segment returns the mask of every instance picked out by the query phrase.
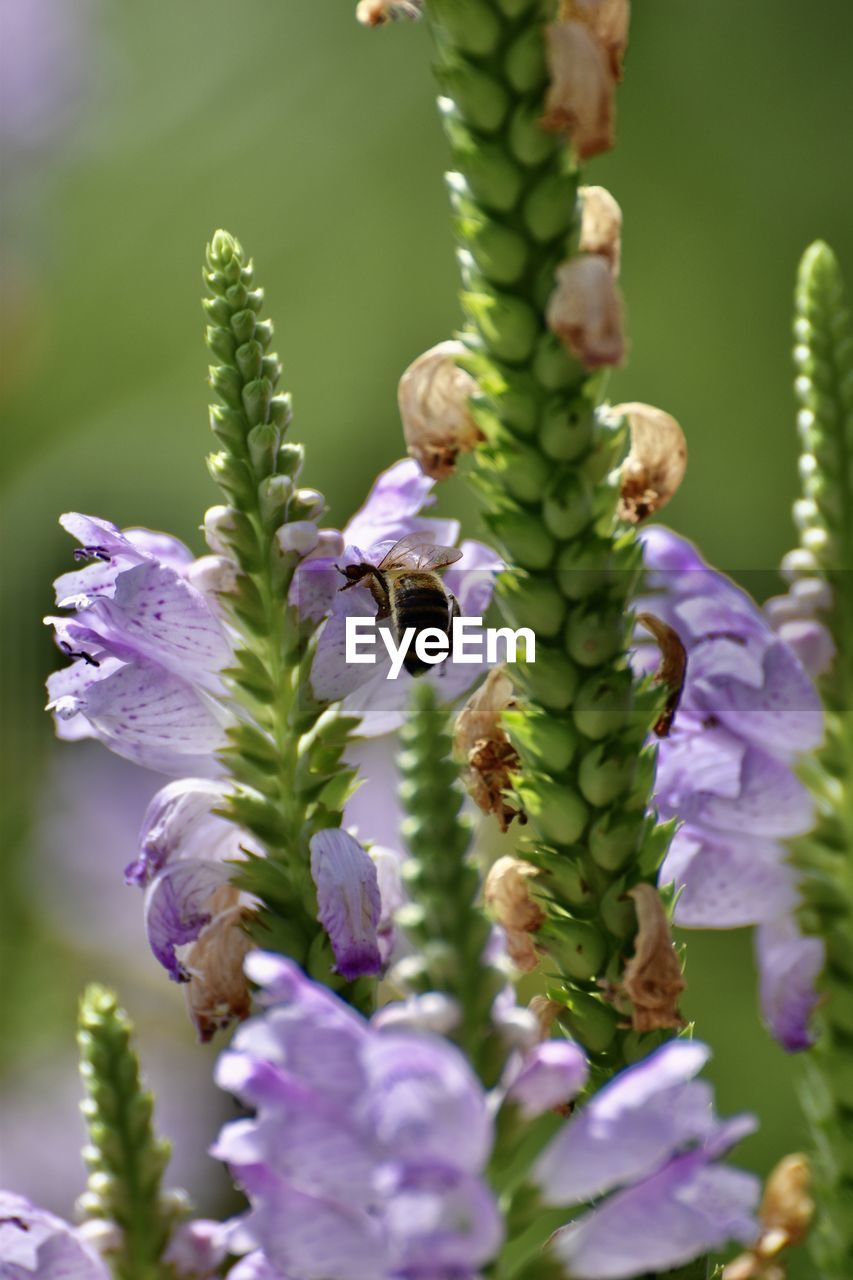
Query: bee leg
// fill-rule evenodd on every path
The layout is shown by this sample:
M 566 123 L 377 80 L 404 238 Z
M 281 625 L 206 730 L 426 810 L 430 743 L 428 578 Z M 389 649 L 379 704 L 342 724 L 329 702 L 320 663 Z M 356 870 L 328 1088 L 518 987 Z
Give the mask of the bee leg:
M 451 622 L 461 616 L 461 607 L 457 598 L 449 591 L 447 593 L 450 605 L 449 617 Z

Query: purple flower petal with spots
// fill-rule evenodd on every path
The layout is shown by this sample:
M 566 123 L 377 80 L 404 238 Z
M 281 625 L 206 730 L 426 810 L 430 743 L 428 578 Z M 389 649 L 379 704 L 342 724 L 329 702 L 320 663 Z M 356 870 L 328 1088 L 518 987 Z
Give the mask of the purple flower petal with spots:
M 376 868 L 367 853 L 353 837 L 338 828 L 317 833 L 310 839 L 311 869 L 318 896 L 318 917 L 329 935 L 336 962 L 336 969 L 348 982 L 363 975 L 378 973 L 381 967 L 377 931 L 381 913 L 381 903 Z
M 217 816 L 213 811 L 223 806 L 229 789 L 225 784 L 206 779 L 185 778 L 162 787 L 152 799 L 143 818 L 139 838 L 139 856 L 126 870 L 126 881 L 143 887 L 169 862 L 180 859 L 205 859 L 217 861 L 238 857 L 240 848 L 247 840 L 246 835 L 225 819 Z
M 229 882 L 231 870 L 227 865 L 204 859 L 185 859 L 172 864 L 157 876 L 146 891 L 145 908 L 145 924 L 150 946 L 155 956 L 175 981 L 187 981 L 189 974 L 176 954 L 177 948 L 196 940 L 212 918 L 208 903 L 216 890 Z
M 755 935 L 756 952 L 760 971 L 760 995 L 763 1016 L 774 1037 L 790 1052 L 807 1049 L 815 1039 L 810 1023 L 819 998 L 815 985 L 825 965 L 825 949 L 822 939 L 802 934 L 793 913 L 761 924 Z
M 682 888 L 674 909 L 674 922 L 681 927 L 727 929 L 758 924 L 793 910 L 797 902 L 796 872 L 788 862 L 786 849 L 774 840 L 748 835 L 707 833 L 696 827 L 682 826 L 675 835 L 660 871 L 660 885 L 672 883 Z

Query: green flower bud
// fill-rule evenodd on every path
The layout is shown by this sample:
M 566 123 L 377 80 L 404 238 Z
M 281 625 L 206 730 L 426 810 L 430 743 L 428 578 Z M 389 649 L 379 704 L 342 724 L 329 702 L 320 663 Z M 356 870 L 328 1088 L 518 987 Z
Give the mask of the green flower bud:
M 601 538 L 580 543 L 571 543 L 561 549 L 556 560 L 557 579 L 562 593 L 571 601 L 581 601 L 594 594 L 599 594 L 611 582 L 614 571 L 610 543 Z
M 484 293 L 466 292 L 461 297 L 463 307 L 497 357 L 510 362 L 521 363 L 528 359 L 535 345 L 538 328 L 537 318 L 531 307 L 521 299 L 502 293 Z
M 625 758 L 608 753 L 611 749 L 600 743 L 585 753 L 580 762 L 578 774 L 578 781 L 581 792 L 589 803 L 599 808 L 607 807 L 628 788 L 636 771 L 636 759 L 632 754 Z
M 538 771 L 545 769 L 554 776 L 564 773 L 574 757 L 579 741 L 577 731 L 567 720 L 551 717 L 533 708 L 520 711 L 509 711 L 504 714 L 503 723 L 524 764 Z
M 579 361 L 569 354 L 560 341 L 551 332 L 541 335 L 537 345 L 534 361 L 534 371 L 538 379 L 546 389 L 554 391 L 577 387 L 585 373 Z
M 241 410 L 232 409 L 222 405 L 213 405 L 210 409 L 209 420 L 211 429 L 223 445 L 230 451 L 241 454 L 245 449 L 246 426 L 245 417 Z
M 279 433 L 277 428 L 267 423 L 261 423 L 252 428 L 247 437 L 250 458 L 255 474 L 260 477 L 264 477 L 270 474 L 274 467 L 279 438 Z
M 515 669 L 516 678 L 535 701 L 550 711 L 564 711 L 570 706 L 577 690 L 579 677 L 577 668 L 567 657 L 562 649 L 553 649 L 538 643 L 535 664 L 519 663 Z
M 523 214 L 526 224 L 534 238 L 542 242 L 548 242 L 563 234 L 567 234 L 573 222 L 577 189 L 577 178 L 573 175 L 559 173 L 546 175 L 525 199 Z
M 551 563 L 555 550 L 555 543 L 533 514 L 517 511 L 506 511 L 483 516 L 486 522 L 500 540 L 512 562 L 524 569 L 533 570 L 545 569 Z
M 555 151 L 554 139 L 542 129 L 539 122 L 540 114 L 535 106 L 523 101 L 514 111 L 510 122 L 508 139 L 510 151 L 517 160 L 527 167 L 536 167 L 544 163 Z
M 564 469 L 557 472 L 547 490 L 543 504 L 543 517 L 546 525 L 555 538 L 566 540 L 576 537 L 592 520 L 592 491 L 582 476 L 575 471 Z
M 607 1052 L 615 1036 L 620 1015 L 599 997 L 573 989 L 565 998 L 567 1007 L 565 1013 L 558 1014 L 559 1020 L 584 1047 L 589 1052 L 595 1054 L 603 1054 Z
M 525 774 L 518 778 L 514 787 L 530 822 L 534 824 L 545 840 L 556 844 L 571 845 L 578 841 L 584 830 L 588 815 L 587 805 L 567 782 L 554 780 L 544 775 L 535 777 L 531 774 Z
M 598 667 L 609 661 L 623 649 L 625 642 L 625 615 L 612 609 L 604 611 L 593 611 L 584 606 L 577 606 L 570 613 L 566 629 L 566 642 L 568 654 L 582 667 Z
M 623 671 L 602 676 L 593 676 L 580 687 L 573 709 L 574 722 L 583 735 L 595 741 L 618 735 L 629 721 L 633 707 L 630 673 Z
M 258 487 L 258 496 L 261 518 L 265 528 L 270 529 L 276 528 L 282 523 L 293 489 L 292 480 L 286 475 L 275 475 L 263 480 Z
M 546 920 L 537 933 L 537 940 L 546 944 L 550 955 L 556 960 L 564 974 L 576 981 L 589 982 L 594 980 L 600 971 L 606 955 L 605 939 L 596 926 L 588 921 L 578 920 L 561 914 L 555 918 Z
M 537 849 L 535 856 L 535 864 L 539 869 L 538 884 L 547 889 L 576 915 L 582 917 L 595 914 L 598 909 L 597 896 L 585 872 L 583 862 L 580 857 L 554 853 L 545 849 Z
M 228 496 L 232 503 L 239 508 L 251 507 L 254 503 L 255 485 L 246 463 L 223 451 L 208 456 L 207 465 L 212 478 Z
M 502 25 L 486 0 L 442 0 L 430 0 L 431 8 L 437 24 L 463 53 L 484 58 L 493 53 L 499 44 L 502 34 Z
M 513 498 L 520 502 L 534 503 L 539 500 L 551 473 L 547 460 L 539 452 L 516 441 L 512 441 L 501 450 L 499 455 L 506 489 Z
M 619 880 L 608 888 L 601 899 L 601 919 L 610 933 L 624 942 L 632 941 L 637 931 L 637 917 L 634 904 L 626 894 L 624 880 Z
M 537 575 L 524 575 L 520 573 L 505 573 L 497 580 L 495 595 L 504 616 L 517 627 L 525 626 L 532 629 L 537 638 L 553 638 L 560 633 L 565 618 L 566 604 L 549 578 Z
M 277 458 L 277 470 L 279 474 L 289 477 L 296 481 L 301 473 L 304 461 L 304 446 L 297 443 L 284 443 L 279 448 Z
M 439 67 L 438 76 L 446 93 L 454 99 L 464 120 L 473 127 L 487 134 L 496 132 L 503 123 L 509 108 L 509 97 L 502 85 L 487 73 L 467 61 L 455 59 L 446 61 Z
M 499 223 L 489 220 L 481 220 L 479 224 L 467 223 L 466 237 L 475 262 L 487 280 L 497 285 L 512 285 L 518 282 L 524 274 L 527 261 L 527 244 L 517 233 Z
M 474 137 L 466 127 L 454 105 L 446 98 L 440 104 L 455 163 L 464 167 L 466 182 L 471 195 L 477 204 L 500 213 L 510 212 L 516 204 L 522 190 L 522 174 L 501 146 Z
M 552 397 L 545 406 L 539 432 L 539 441 L 544 452 L 549 458 L 559 462 L 574 462 L 588 451 L 593 438 L 594 418 L 591 407 L 583 400 L 566 401 L 563 397 Z
M 262 423 L 268 420 L 272 395 L 272 386 L 270 380 L 264 377 L 248 383 L 242 389 L 242 403 L 250 424 Z
M 535 90 L 544 84 L 547 74 L 544 46 L 539 29 L 532 24 L 522 29 L 521 33 L 510 46 L 505 56 L 505 68 L 508 81 L 515 91 L 520 94 L 525 94 Z

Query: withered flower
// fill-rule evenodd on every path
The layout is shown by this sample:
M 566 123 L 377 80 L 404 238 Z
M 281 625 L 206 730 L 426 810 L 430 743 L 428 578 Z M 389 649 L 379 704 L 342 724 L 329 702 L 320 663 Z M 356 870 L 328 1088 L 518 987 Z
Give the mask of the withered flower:
M 522 972 L 530 972 L 537 966 L 539 957 L 531 936 L 543 923 L 545 914 L 529 893 L 528 879 L 537 874 L 537 868 L 517 858 L 506 856 L 497 860 L 490 869 L 484 885 L 485 902 L 506 932 L 508 954 L 514 965 Z
M 373 27 L 380 26 L 392 21 L 405 20 L 416 20 L 421 16 L 423 5 L 423 0 L 360 0 L 356 9 L 356 20 L 363 25 Z
M 657 890 L 650 884 L 640 883 L 627 892 L 635 904 L 638 924 L 634 954 L 625 966 L 622 981 L 617 990 L 618 997 L 626 997 L 632 1004 L 632 1029 L 642 1032 L 663 1028 L 682 1028 L 686 1025 L 677 1007 L 678 1000 L 686 985 L 672 940 L 670 923 Z
M 630 451 L 620 470 L 621 493 L 618 514 L 621 519 L 633 524 L 639 523 L 665 506 L 679 488 L 686 470 L 687 452 L 685 436 L 678 422 L 670 415 L 655 407 L 637 402 L 630 402 L 614 406 L 612 412 L 627 417 L 631 436 Z
M 476 381 L 456 361 L 467 350 L 460 341 L 450 340 L 438 344 L 421 355 L 406 370 L 399 381 L 398 402 L 408 452 L 419 464 L 424 473 L 436 480 L 443 480 L 453 473 L 459 452 L 470 452 L 483 437 L 470 409 L 470 397 L 477 389 Z
M 596 254 L 606 258 L 614 279 L 618 279 L 621 260 L 621 241 L 622 213 L 618 203 L 606 188 L 599 186 L 585 186 L 578 189 L 582 203 L 581 226 L 579 248 L 582 253 Z
M 782 1250 L 800 1243 L 805 1239 L 813 1218 L 815 1206 L 810 1194 L 811 1170 L 807 1157 L 801 1154 L 792 1154 L 783 1158 L 769 1174 L 759 1214 L 763 1228 L 761 1235 L 752 1248 L 732 1261 L 723 1271 L 723 1280 L 784 1280 L 785 1270 L 777 1259 Z
M 622 301 L 608 258 L 600 254 L 582 254 L 558 266 L 556 274 L 556 286 L 548 304 L 546 316 L 549 327 L 560 339 L 567 350 L 589 370 L 608 365 L 617 365 L 622 361 L 625 350 Z
M 543 128 L 568 134 L 581 161 L 613 147 L 615 140 L 615 90 L 616 78 L 607 50 L 582 21 L 562 21 L 546 27 L 546 48 L 550 78 L 545 104 L 545 112 L 540 122 Z
M 536 1019 L 539 1029 L 541 1041 L 547 1040 L 550 1036 L 551 1031 L 556 1020 L 563 1008 L 561 1004 L 542 995 L 536 995 L 530 1000 L 528 1008 Z
M 559 14 L 560 20 L 578 22 L 586 26 L 606 52 L 615 79 L 621 79 L 624 56 L 627 45 L 630 19 L 630 0 L 561 0 Z
M 519 769 L 519 757 L 501 723 L 501 714 L 516 705 L 512 682 L 502 668 L 494 668 L 465 705 L 456 720 L 454 735 L 454 751 L 465 766 L 463 776 L 466 786 L 474 801 L 483 812 L 496 814 L 502 833 L 506 831 L 514 817 L 526 821 L 520 811 L 509 803 L 504 793 L 511 784 L 513 773 Z
M 639 613 L 636 621 L 643 626 L 655 637 L 661 652 L 661 661 L 653 680 L 665 686 L 669 693 L 664 708 L 653 728 L 657 737 L 667 737 L 670 733 L 685 683 L 687 664 L 687 651 L 681 639 L 675 630 L 651 613 Z
M 255 945 L 243 927 L 250 913 L 240 901 L 240 891 L 227 883 L 217 889 L 210 899 L 209 908 L 212 918 L 193 945 L 185 960 L 186 971 L 191 976 L 186 991 L 188 1011 L 201 1041 L 206 1042 L 232 1021 L 245 1019 L 250 1014 L 251 998 L 243 964 L 246 955 Z

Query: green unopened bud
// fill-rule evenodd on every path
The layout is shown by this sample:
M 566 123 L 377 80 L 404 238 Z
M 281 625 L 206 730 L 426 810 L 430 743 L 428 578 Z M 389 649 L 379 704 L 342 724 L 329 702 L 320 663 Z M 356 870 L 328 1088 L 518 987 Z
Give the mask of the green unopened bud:
M 539 407 L 539 389 L 533 377 L 524 371 L 506 369 L 503 373 L 503 385 L 491 396 L 499 410 L 502 422 L 508 427 L 520 435 L 528 436 L 533 434 L 537 426 Z
M 582 399 L 567 401 L 562 397 L 556 396 L 548 401 L 542 417 L 539 433 L 539 441 L 544 452 L 549 458 L 559 462 L 574 462 L 587 452 L 593 439 L 594 419 L 592 406 Z
M 206 343 L 210 350 L 226 364 L 233 363 L 236 348 L 236 344 L 232 333 L 222 325 L 207 327 L 205 337 Z
M 491 5 L 484 0 L 439 0 L 430 0 L 430 8 L 437 25 L 446 32 L 455 46 L 464 53 L 485 58 L 496 50 L 502 35 L 502 25 L 494 13 Z
M 557 576 L 561 592 L 571 601 L 581 601 L 594 594 L 599 594 L 612 580 L 613 570 L 613 559 L 610 549 L 610 542 L 603 539 L 593 539 L 580 545 L 575 543 L 563 547 L 559 553 L 556 564 Z
M 636 853 L 640 833 L 635 822 L 616 816 L 611 812 L 606 812 L 599 817 L 590 829 L 588 840 L 589 853 L 598 866 L 609 872 L 616 872 L 626 865 Z
M 247 465 L 224 451 L 208 455 L 207 464 L 212 478 L 226 494 L 233 504 L 239 508 L 250 508 L 254 506 L 255 494 L 255 486 Z
M 613 673 L 605 677 L 593 676 L 580 687 L 573 710 L 574 721 L 581 733 L 595 741 L 619 734 L 629 720 L 633 708 L 631 676 L 625 671 Z
M 564 974 L 576 981 L 593 981 L 600 972 L 606 955 L 605 939 L 599 929 L 588 921 L 578 920 L 562 915 L 550 918 L 543 924 L 536 939 L 545 945 L 550 956 L 556 960 Z
M 578 670 L 562 649 L 553 649 L 537 643 L 536 660 L 534 664 L 520 663 L 515 670 L 516 678 L 535 701 L 550 711 L 564 711 L 570 706 L 577 690 L 579 678 Z
M 585 917 L 597 913 L 598 898 L 580 857 L 555 853 L 546 849 L 537 849 L 535 857 L 539 873 L 538 882 L 543 888 L 548 889 L 557 900 L 578 916 Z
M 505 467 L 503 474 L 505 488 L 511 497 L 521 502 L 530 503 L 538 502 L 546 485 L 549 480 L 553 469 L 539 451 L 516 442 L 508 445 L 501 450 L 500 457 Z
M 288 507 L 288 518 L 294 520 L 307 520 L 316 519 L 327 510 L 324 495 L 314 488 L 299 488 L 293 494 Z
M 247 382 L 254 381 L 261 377 L 263 370 L 264 350 L 260 343 L 253 339 L 238 347 L 235 354 L 237 366 L 242 377 Z
M 534 370 L 540 383 L 549 390 L 556 391 L 577 387 L 585 375 L 585 371 L 579 361 L 569 354 L 558 339 L 552 334 L 548 333 L 541 336 L 538 342 L 534 362 Z
M 538 318 L 528 303 L 521 299 L 505 293 L 465 292 L 461 298 L 463 308 L 482 335 L 489 348 L 497 358 L 512 363 L 521 363 L 529 359 L 536 343 L 538 328 Z
M 600 904 L 602 921 L 611 934 L 625 942 L 634 938 L 637 931 L 637 917 L 635 908 L 631 899 L 626 893 L 624 880 L 619 880 L 610 886 L 602 896 Z
M 528 94 L 543 85 L 547 74 L 544 47 L 541 31 L 537 24 L 531 24 L 522 29 L 521 33 L 510 46 L 505 56 L 505 68 L 508 80 L 517 94 Z
M 514 157 L 524 165 L 530 167 L 538 167 L 555 152 L 555 141 L 541 127 L 539 122 L 541 113 L 538 106 L 523 101 L 513 113 L 509 129 L 509 147 Z
M 579 740 L 576 729 L 566 720 L 547 715 L 534 708 L 527 708 L 522 711 L 510 711 L 504 714 L 504 724 L 525 765 L 536 770 L 544 770 L 553 775 L 564 773 L 574 756 Z
M 242 403 L 250 423 L 254 425 L 268 420 L 273 389 L 269 378 L 262 377 L 245 385 L 242 389 Z
M 574 661 L 583 667 L 601 667 L 623 649 L 625 642 L 625 615 L 612 609 L 599 611 L 590 610 L 583 606 L 578 606 L 570 612 L 566 630 L 567 651 Z
M 514 789 L 530 822 L 535 826 L 545 840 L 556 844 L 571 845 L 577 842 L 582 834 L 587 821 L 588 809 L 580 795 L 575 792 L 567 782 L 553 780 L 549 777 L 526 774 L 516 780 Z
M 251 462 L 256 475 L 260 477 L 267 476 L 273 470 L 279 435 L 277 428 L 267 423 L 262 423 L 252 428 L 248 433 L 247 440 Z
M 584 1047 L 589 1052 L 596 1054 L 604 1054 L 609 1049 L 615 1036 L 620 1015 L 600 998 L 574 989 L 568 996 L 566 1009 L 558 1015 L 558 1019 Z
M 526 575 L 519 573 L 504 573 L 498 580 L 495 590 L 495 595 L 503 615 L 517 627 L 525 626 L 532 629 L 536 637 L 551 638 L 560 633 L 566 613 L 566 605 L 559 592 L 550 580 L 543 575 Z
M 591 488 L 578 472 L 565 470 L 557 473 L 549 487 L 543 503 L 543 518 L 549 530 L 557 539 L 566 540 L 576 537 L 591 521 L 593 513 Z
M 525 201 L 523 214 L 526 225 L 535 239 L 546 243 L 567 232 L 573 222 L 577 187 L 576 176 L 559 173 L 546 175 L 532 190 Z
M 272 529 L 277 528 L 284 520 L 285 512 L 293 490 L 293 484 L 290 478 L 284 475 L 275 475 L 263 480 L 258 487 L 258 495 L 261 518 L 265 528 Z
M 477 204 L 500 213 L 507 213 L 516 206 L 522 187 L 522 174 L 501 146 L 475 138 L 466 127 L 452 102 L 445 98 L 439 104 L 456 164 L 464 164 L 468 188 Z
M 626 759 L 610 753 L 607 747 L 598 743 L 581 758 L 578 775 L 578 783 L 582 794 L 592 805 L 601 808 L 611 804 L 630 784 L 636 769 L 636 758 L 630 756 Z
M 239 410 L 243 408 L 242 395 L 243 383 L 236 369 L 229 365 L 220 365 L 209 368 L 209 383 L 216 393 L 229 408 Z
M 467 61 L 455 59 L 447 62 L 438 69 L 438 77 L 447 94 L 454 99 L 465 121 L 475 128 L 487 134 L 496 132 L 502 125 L 509 107 L 509 97 L 502 85 L 490 75 Z
M 223 445 L 232 452 L 242 453 L 245 447 L 246 426 L 245 417 L 241 409 L 232 409 L 222 405 L 211 405 L 209 419 L 211 429 Z
M 518 511 L 507 511 L 488 515 L 484 518 L 504 546 L 511 561 L 522 568 L 532 570 L 542 570 L 550 564 L 556 548 L 553 540 L 534 515 Z

